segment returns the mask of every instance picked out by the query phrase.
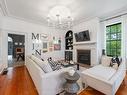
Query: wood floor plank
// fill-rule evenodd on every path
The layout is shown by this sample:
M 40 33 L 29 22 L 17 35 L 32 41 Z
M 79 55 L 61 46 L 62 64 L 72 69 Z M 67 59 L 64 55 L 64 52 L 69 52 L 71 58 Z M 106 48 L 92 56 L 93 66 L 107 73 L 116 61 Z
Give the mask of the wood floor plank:
M 0 75 L 0 95 L 38 95 L 37 91 L 29 74 L 25 66 L 20 66 L 22 67 L 9 68 L 9 70 L 7 74 L 8 75 Z
M 9 68 L 9 70 L 7 74 L 8 75 L 0 75 L 0 95 L 38 95 L 37 91 L 33 82 L 25 66 L 20 66 L 22 67 Z M 127 74 L 123 82 L 117 92 L 116 95 L 127 95 Z M 79 95 L 104 95 L 104 94 L 90 87 L 88 87 L 88 88 L 81 92 Z

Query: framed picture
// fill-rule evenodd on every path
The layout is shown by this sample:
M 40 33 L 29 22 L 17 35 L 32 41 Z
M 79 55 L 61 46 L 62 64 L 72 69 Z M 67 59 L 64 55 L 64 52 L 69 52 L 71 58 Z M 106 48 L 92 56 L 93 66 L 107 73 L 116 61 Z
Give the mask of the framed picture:
M 59 44 L 54 44 L 54 50 L 61 50 L 61 45 Z
M 48 43 L 47 42 L 43 42 L 43 53 L 48 52 Z
M 53 41 L 54 45 L 54 50 L 61 50 L 61 38 L 56 38 L 54 37 L 53 39 L 54 43 Z
M 48 41 L 49 39 L 48 35 L 46 34 L 41 33 L 40 36 L 41 40 L 44 41 Z

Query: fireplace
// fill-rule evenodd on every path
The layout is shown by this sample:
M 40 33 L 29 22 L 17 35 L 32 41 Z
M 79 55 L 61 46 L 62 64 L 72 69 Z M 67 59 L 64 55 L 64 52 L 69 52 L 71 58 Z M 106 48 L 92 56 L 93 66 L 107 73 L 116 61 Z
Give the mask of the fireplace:
M 84 64 L 90 65 L 91 63 L 91 50 L 77 50 L 77 62 L 83 65 L 83 64 L 86 65 Z

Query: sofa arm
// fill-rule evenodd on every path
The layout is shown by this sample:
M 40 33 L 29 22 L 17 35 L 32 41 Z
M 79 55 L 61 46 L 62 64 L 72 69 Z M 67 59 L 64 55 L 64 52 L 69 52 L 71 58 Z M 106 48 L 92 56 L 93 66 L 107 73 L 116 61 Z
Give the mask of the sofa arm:
M 112 86 L 110 82 L 106 80 L 101 79 L 92 75 L 90 75 L 87 73 L 88 74 L 84 73 L 86 74 L 82 73 L 81 72 L 81 77 L 83 81 L 83 84 L 84 82 L 86 86 L 87 85 L 103 93 L 107 95 L 113 95 L 111 94 L 112 92 Z
M 126 73 L 126 69 L 125 66 L 126 68 L 125 63 L 122 63 L 119 68 L 115 74 L 111 79 L 110 82 L 112 84 L 112 88 L 114 89 L 112 89 L 114 94 L 115 94 L 122 82 L 125 77 Z
M 41 95 L 55 95 L 62 91 L 63 85 L 65 82 L 65 80 L 63 76 L 62 75 L 63 73 L 68 71 L 69 70 L 74 68 L 70 67 L 67 67 L 69 68 L 64 68 L 60 70 L 51 72 L 46 74 L 42 76 L 42 88 L 43 90 Z

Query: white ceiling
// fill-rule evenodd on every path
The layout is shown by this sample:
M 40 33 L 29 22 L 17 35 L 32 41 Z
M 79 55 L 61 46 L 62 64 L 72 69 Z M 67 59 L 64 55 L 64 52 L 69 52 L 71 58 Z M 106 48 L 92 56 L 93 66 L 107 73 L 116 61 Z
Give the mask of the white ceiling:
M 75 22 L 76 23 L 84 19 L 86 19 L 91 17 L 95 17 L 95 16 L 99 17 L 112 12 L 118 10 L 127 6 L 127 0 L 3 0 L 6 2 L 4 3 L 7 9 L 6 10 L 8 15 L 19 18 L 33 21 L 38 22 L 46 23 L 46 19 L 49 12 L 51 8 L 52 8 L 57 5 L 60 5 L 65 6 L 70 9 L 71 12 Z

